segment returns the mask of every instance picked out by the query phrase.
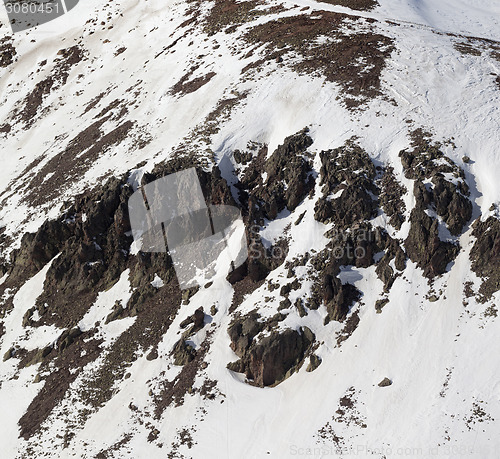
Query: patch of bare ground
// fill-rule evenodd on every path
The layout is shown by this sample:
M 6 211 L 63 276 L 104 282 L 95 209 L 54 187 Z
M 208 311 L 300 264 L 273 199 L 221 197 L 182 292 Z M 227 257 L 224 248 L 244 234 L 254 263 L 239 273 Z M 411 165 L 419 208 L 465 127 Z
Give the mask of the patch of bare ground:
M 107 94 L 106 91 L 103 91 L 92 99 L 86 106 L 84 110 L 83 114 L 85 114 L 96 107 L 99 103 L 106 95 Z
M 132 438 L 132 434 L 128 433 L 128 434 L 123 435 L 123 437 L 108 448 L 104 450 L 101 450 L 97 455 L 96 453 L 95 459 L 106 459 L 116 457 L 115 453 L 120 451 L 124 447 L 129 444 Z
M 63 399 L 69 387 L 76 379 L 85 365 L 97 358 L 101 351 L 100 345 L 103 340 L 91 339 L 91 334 L 87 336 L 88 340 L 79 339 L 75 345 L 66 348 L 65 352 L 59 355 L 56 360 L 57 369 L 53 371 L 47 376 L 43 387 L 30 404 L 26 412 L 19 420 L 20 432 L 20 436 L 26 440 L 35 434 L 56 405 Z
M 17 113 L 15 117 L 25 123 L 26 130 L 33 124 L 45 97 L 54 89 L 56 89 L 66 84 L 71 68 L 76 65 L 84 59 L 84 52 L 77 44 L 69 48 L 62 49 L 58 52 L 58 56 L 54 61 L 54 65 L 51 74 L 36 84 L 33 90 L 25 97 L 21 111 Z
M 254 19 L 264 12 L 255 10 L 257 6 L 264 3 L 260 0 L 241 1 L 231 0 L 215 0 L 214 5 L 205 19 L 204 24 L 204 30 L 208 35 L 212 35 L 225 29 L 227 34 L 235 30 L 237 26 Z
M 344 439 L 335 433 L 333 426 L 340 425 L 352 429 L 354 427 L 358 427 L 363 429 L 367 428 L 365 421 L 365 417 L 360 413 L 357 407 L 358 403 L 355 397 L 356 395 L 356 391 L 354 387 L 350 387 L 340 399 L 339 398 L 338 408 L 330 421 L 325 424 L 325 426 L 318 430 L 316 435 L 317 439 L 317 443 L 332 444 L 340 450 L 345 450 Z
M 210 347 L 212 338 L 212 332 L 208 331 L 205 339 L 197 349 L 193 360 L 185 364 L 179 374 L 171 381 L 163 381 L 159 395 L 154 395 L 155 408 L 154 413 L 156 418 L 159 419 L 166 408 L 173 404 L 177 406 L 183 405 L 185 397 L 188 393 L 192 394 L 196 392 L 193 386 L 196 376 L 200 369 L 205 356 Z
M 31 181 L 29 188 L 29 192 L 24 199 L 32 206 L 39 206 L 62 194 L 65 188 L 84 174 L 102 154 L 113 146 L 122 143 L 129 135 L 131 130 L 135 126 L 135 122 L 127 120 L 105 134 L 101 129 L 102 125 L 111 117 L 109 115 L 93 123 L 68 142 L 67 146 L 63 151 L 52 158 L 43 166 Z
M 170 89 L 170 94 L 183 96 L 194 92 L 209 82 L 217 74 L 214 72 L 210 72 L 206 74 L 196 78 L 190 79 L 193 74 L 199 66 L 195 65 Z
M 142 293 L 150 296 L 141 301 L 140 297 L 136 296 L 136 303 L 127 307 L 132 309 L 125 312 L 125 317 L 128 313 L 136 317 L 135 322 L 114 342 L 106 356 L 103 364 L 88 380 L 85 386 L 80 392 L 80 396 L 83 402 L 95 409 L 101 406 L 112 397 L 114 384 L 124 377 L 126 370 L 142 351 L 151 347 L 155 348 L 168 329 L 180 306 L 181 300 L 181 293 L 176 281 L 172 280 L 171 282 L 156 292 L 153 287 L 149 293 Z
M 462 54 L 464 55 L 481 56 L 482 52 L 479 48 L 470 43 L 465 42 L 461 42 L 459 43 L 455 43 L 454 48 Z
M 0 39 L 0 68 L 6 68 L 14 62 L 17 52 L 12 43 L 12 37 L 6 36 Z
M 365 25 L 358 31 L 351 21 L 355 18 L 343 14 L 320 11 L 314 17 L 307 15 L 293 16 L 270 21 L 250 29 L 244 37 L 248 42 L 259 45 L 266 45 L 264 60 L 277 59 L 285 64 L 290 61 L 290 66 L 299 73 L 323 75 L 327 81 L 337 83 L 342 87 L 346 105 L 351 108 L 357 107 L 368 100 L 381 95 L 381 74 L 394 48 L 393 39 L 377 33 L 366 27 L 366 22 L 359 22 Z M 299 60 L 289 60 L 292 55 L 300 56 Z
M 360 319 L 358 313 L 358 311 L 354 311 L 345 322 L 344 326 L 337 336 L 337 346 L 341 346 L 342 343 L 349 338 L 359 325 Z
M 371 10 L 379 6 L 378 0 L 319 0 L 320 2 L 325 3 L 346 7 L 356 10 L 367 11 Z

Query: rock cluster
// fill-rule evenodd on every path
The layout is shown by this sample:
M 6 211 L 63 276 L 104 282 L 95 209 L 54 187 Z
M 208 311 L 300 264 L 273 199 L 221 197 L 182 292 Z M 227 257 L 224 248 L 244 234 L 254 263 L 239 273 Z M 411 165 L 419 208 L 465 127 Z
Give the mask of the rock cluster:
M 258 314 L 254 312 L 233 321 L 228 330 L 231 341 L 231 347 L 240 359 L 227 365 L 229 369 L 237 372 L 244 373 L 249 380 L 261 387 L 275 385 L 291 375 L 303 361 L 305 355 L 315 340 L 314 334 L 306 326 L 300 331 L 289 329 L 282 331 L 277 331 L 273 329 L 282 317 L 274 317 L 266 322 L 260 322 Z M 264 330 L 270 330 L 269 334 L 261 339 L 256 336 Z

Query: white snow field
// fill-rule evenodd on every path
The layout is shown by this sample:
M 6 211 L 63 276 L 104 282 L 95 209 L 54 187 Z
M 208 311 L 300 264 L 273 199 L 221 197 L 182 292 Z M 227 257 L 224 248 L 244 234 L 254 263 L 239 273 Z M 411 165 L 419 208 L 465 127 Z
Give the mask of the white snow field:
M 1 255 L 5 258 L 20 245 L 23 234 L 36 231 L 47 218 L 56 218 L 69 200 L 82 192 L 133 169 L 139 178 L 182 146 L 201 152 L 209 151 L 229 182 L 234 164 L 233 152 L 252 141 L 267 145 L 270 153 L 289 136 L 308 126 L 314 142 L 308 150 L 314 157 L 315 174 L 320 168 L 319 151 L 339 147 L 354 136 L 376 164 L 393 165 L 396 176 L 408 189 L 406 218 L 414 203 L 412 181 L 404 177 L 398 153 L 410 145 L 409 130 L 423 126 L 441 143 L 446 154 L 463 169 L 471 190 L 473 220 L 499 214 L 491 205 L 500 205 L 500 61 L 500 2 L 493 0 L 383 0 L 371 11 L 357 11 L 341 6 L 309 0 L 263 1 L 259 7 L 284 6 L 240 26 L 235 34 L 181 28 L 192 2 L 165 0 L 86 0 L 57 20 L 12 36 L 4 10 L 0 7 L 0 41 L 7 36 L 17 52 L 13 64 L 0 69 L 0 227 L 11 240 Z M 18 422 L 45 382 L 34 382 L 40 363 L 19 369 L 15 357 L 0 363 L 0 458 L 245 458 L 333 457 L 500 458 L 500 320 L 490 312 L 500 305 L 499 291 L 483 304 L 473 297 L 464 302 L 464 284 L 469 281 L 475 290 L 482 282 L 472 271 L 469 253 L 475 240 L 470 225 L 459 238 L 461 250 L 451 268 L 431 285 L 411 260 L 386 296 L 374 268 L 344 268 L 341 280 L 353 283 L 364 295 L 356 308 L 361 321 L 350 337 L 339 345 L 337 339 L 345 324 L 333 321 L 323 326 L 326 308 L 313 309 L 304 317 L 290 313 L 279 327 L 297 329 L 306 326 L 315 332 L 321 364 L 314 372 L 306 372 L 306 365 L 276 387 L 259 388 L 245 382 L 245 376 L 225 368 L 235 357 L 228 334 L 233 286 L 223 278 L 199 290 L 174 318 L 158 347 L 159 359 L 147 360 L 148 348 L 128 368 L 129 377 L 115 380 L 112 398 L 80 423 L 81 410 L 89 408 L 77 395 L 107 354 L 87 364 L 35 434 L 22 439 Z M 376 32 L 393 39 L 394 49 L 381 74 L 381 95 L 366 101 L 360 110 L 350 110 L 343 101 L 343 87 L 318 75 L 300 74 L 274 60 L 248 78 L 241 71 L 260 56 L 256 45 L 253 55 L 237 37 L 254 25 L 304 12 L 316 15 L 329 10 L 369 19 Z M 162 379 L 172 380 L 182 369 L 172 364 L 171 349 L 179 338 L 180 322 L 202 305 L 206 309 L 215 304 L 218 309 L 208 324 L 191 339 L 197 349 L 208 335 L 212 344 L 204 360 L 208 365 L 195 378 L 194 389 L 208 379 L 218 382 L 215 401 L 187 393 L 181 406 L 169 405 L 157 419 L 149 392 L 158 393 Z M 97 119 L 96 114 L 118 100 L 100 129 L 107 133 L 128 119 L 135 124 L 123 141 L 105 148 L 42 203 L 30 196 L 31 179 L 65 148 L 68 142 Z M 30 351 L 54 343 L 63 330 L 53 326 L 23 326 L 23 317 L 42 292 L 49 263 L 17 291 L 4 291 L 2 304 L 13 297 L 13 307 L 1 318 L 0 357 L 15 345 Z M 314 220 L 314 206 L 321 187 L 316 183 L 316 197 L 308 197 L 291 213 L 286 211 L 260 230 L 264 241 L 274 242 L 291 223 L 288 260 L 311 249 L 319 251 L 326 247 L 328 226 Z M 96 326 L 105 350 L 135 322 L 134 316 L 103 324 L 118 299 L 126 307 L 133 291 L 125 269 L 117 283 L 99 296 L 79 324 L 82 332 Z M 37 83 L 49 76 L 60 49 L 79 45 L 86 56 L 70 68 L 65 83 L 54 83 L 30 121 L 23 121 L 19 114 L 25 99 Z M 270 291 L 267 281 L 246 297 L 237 310 L 243 315 L 257 308 L 264 319 L 278 312 L 280 290 Z M 218 118 L 218 131 L 199 134 L 219 102 L 246 93 L 225 118 Z M 172 87 L 194 66 L 190 80 L 215 72 L 209 82 L 190 94 L 173 94 Z M 405 239 L 409 230 L 409 220 L 397 231 L 382 213 L 376 220 L 393 238 Z M 282 265 L 269 274 L 268 281 L 286 281 L 287 269 Z M 379 315 L 373 304 L 382 297 L 390 300 Z M 306 282 L 290 296 L 291 302 L 312 286 Z M 165 280 L 157 276 L 152 287 L 162 290 Z M 463 53 L 458 48 L 465 43 L 477 52 Z M 389 387 L 377 386 L 385 376 L 393 381 Z M 200 11 L 208 11 L 214 2 L 201 2 Z M 350 34 L 369 26 L 356 22 Z M 154 442 L 147 439 L 152 429 L 158 430 Z M 2 135 L 2 124 L 10 124 L 10 133 Z M 295 227 L 293 223 L 306 210 L 305 218 Z M 340 403 L 347 396 L 350 401 L 347 408 Z M 182 441 L 186 429 L 192 441 Z M 438 291 L 438 301 L 428 299 Z

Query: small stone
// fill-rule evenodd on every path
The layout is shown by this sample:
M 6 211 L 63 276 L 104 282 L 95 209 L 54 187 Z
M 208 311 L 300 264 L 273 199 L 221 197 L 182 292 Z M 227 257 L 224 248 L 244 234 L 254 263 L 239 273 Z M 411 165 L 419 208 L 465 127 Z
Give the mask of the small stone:
M 429 298 L 429 302 L 434 302 L 438 301 L 439 297 L 438 299 L 438 296 L 434 295 L 431 295 Z
M 150 361 L 154 360 L 158 358 L 158 353 L 156 349 L 153 349 L 146 357 L 147 360 Z
M 315 354 L 312 354 L 310 357 L 310 361 L 306 369 L 307 372 L 311 372 L 318 368 L 322 361 L 322 359 Z
M 384 299 L 376 300 L 375 307 L 377 314 L 379 314 L 382 312 L 382 308 L 390 301 L 386 298 Z
M 15 351 L 13 347 L 12 347 L 5 353 L 3 357 L 3 361 L 7 361 L 8 360 L 13 356 Z
M 377 385 L 380 387 L 386 387 L 392 385 L 392 381 L 388 378 L 386 377 Z
M 462 161 L 465 163 L 469 163 L 470 161 L 470 157 L 466 156 L 463 156 Z

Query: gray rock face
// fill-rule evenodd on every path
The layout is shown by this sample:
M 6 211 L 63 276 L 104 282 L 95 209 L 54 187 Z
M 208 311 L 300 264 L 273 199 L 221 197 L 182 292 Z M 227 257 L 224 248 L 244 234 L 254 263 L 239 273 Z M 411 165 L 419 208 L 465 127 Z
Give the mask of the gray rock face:
M 232 323 L 228 331 L 231 341 L 231 347 L 240 359 L 227 365 L 229 369 L 236 372 L 245 373 L 246 377 L 260 387 L 275 385 L 283 380 L 295 371 L 298 365 L 302 363 L 305 354 L 315 340 L 314 334 L 306 326 L 299 332 L 295 330 L 288 329 L 282 332 L 278 332 L 272 329 L 277 325 L 277 319 L 282 319 L 282 317 L 259 323 L 257 314 L 252 312 L 249 316 L 239 319 Z M 255 338 L 264 328 L 271 329 L 270 335 L 260 340 Z
M 470 252 L 470 258 L 472 262 L 472 270 L 479 276 L 483 278 L 483 282 L 480 288 L 479 292 L 485 300 L 490 298 L 496 291 L 500 290 L 500 220 L 494 217 L 490 217 L 485 221 L 478 220 L 473 224 L 473 236 L 477 238 L 475 243 Z
M 379 382 L 378 386 L 381 387 L 386 387 L 392 385 L 392 381 L 388 378 L 386 377 L 380 382 Z

